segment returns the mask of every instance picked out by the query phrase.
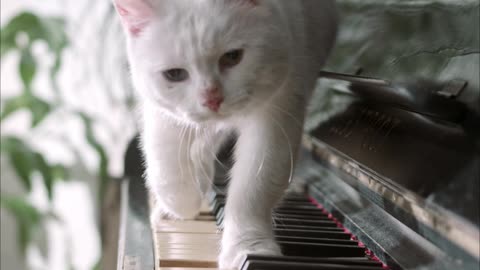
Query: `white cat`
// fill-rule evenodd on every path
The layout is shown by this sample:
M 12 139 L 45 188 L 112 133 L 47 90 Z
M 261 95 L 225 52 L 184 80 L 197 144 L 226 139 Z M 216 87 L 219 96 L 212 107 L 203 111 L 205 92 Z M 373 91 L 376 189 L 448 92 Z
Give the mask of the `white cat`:
M 113 0 L 125 30 L 133 83 L 140 97 L 143 126 L 142 137 L 147 166 L 147 183 L 157 200 L 157 212 L 181 219 L 193 218 L 198 212 L 202 196 L 212 182 L 215 153 L 230 134 L 235 133 L 238 137 L 227 202 L 219 267 L 224 268 L 235 268 L 246 253 L 269 254 L 281 254 L 272 234 L 271 210 L 281 197 L 291 178 L 302 131 L 306 107 L 320 71 L 334 43 L 336 34 L 337 16 L 334 0 Z

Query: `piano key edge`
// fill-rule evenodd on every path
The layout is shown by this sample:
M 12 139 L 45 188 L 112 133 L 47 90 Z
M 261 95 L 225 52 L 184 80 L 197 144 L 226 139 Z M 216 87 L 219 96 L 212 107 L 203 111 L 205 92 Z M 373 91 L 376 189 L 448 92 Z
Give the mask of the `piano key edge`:
M 297 177 L 304 183 L 309 195 L 336 218 L 376 255 L 380 260 L 388 265 L 392 269 L 436 269 L 476 269 L 478 262 L 473 258 L 461 259 L 446 253 L 439 248 L 385 211 L 378 203 L 386 203 L 383 201 L 374 203 L 367 199 L 363 193 L 357 189 L 368 189 L 358 184 L 353 187 L 345 182 L 344 177 L 349 177 L 337 171 L 326 162 L 321 164 L 312 157 L 311 151 L 316 148 L 310 141 L 304 142 L 301 154 L 303 159 L 299 164 Z

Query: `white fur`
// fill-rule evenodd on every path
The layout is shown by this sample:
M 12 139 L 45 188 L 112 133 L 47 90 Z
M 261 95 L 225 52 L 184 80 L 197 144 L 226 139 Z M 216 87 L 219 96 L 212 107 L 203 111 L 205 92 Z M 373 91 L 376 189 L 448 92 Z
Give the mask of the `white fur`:
M 124 19 L 133 81 L 140 97 L 143 120 L 143 147 L 147 164 L 147 184 L 156 196 L 158 212 L 182 219 L 194 217 L 198 212 L 202 195 L 212 181 L 215 153 L 229 134 L 236 133 L 238 137 L 227 202 L 221 255 L 219 261 L 221 268 L 237 267 L 244 254 L 251 253 L 280 254 L 279 246 L 273 241 L 271 210 L 281 197 L 291 177 L 302 132 L 306 106 L 320 70 L 334 42 L 336 30 L 336 13 L 333 0 L 115 0 L 115 5 L 127 8 L 132 1 L 146 3 L 141 9 L 152 9 L 148 12 L 131 12 L 145 17 Z M 202 92 L 212 85 L 219 85 L 226 99 L 217 114 L 201 105 Z M 223 72 L 218 66 L 218 60 L 225 52 L 241 48 L 245 50 L 241 64 Z M 171 83 L 163 78 L 162 71 L 174 68 L 187 69 L 191 77 L 185 82 Z M 128 31 L 129 21 L 142 21 L 141 33 Z

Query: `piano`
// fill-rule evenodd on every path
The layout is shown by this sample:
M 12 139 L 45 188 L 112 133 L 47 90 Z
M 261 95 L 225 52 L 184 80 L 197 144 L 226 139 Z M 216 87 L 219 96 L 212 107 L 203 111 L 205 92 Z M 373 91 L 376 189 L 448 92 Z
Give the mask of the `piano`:
M 362 1 L 338 0 L 343 20 L 336 51 L 326 70 L 320 73 L 319 89 L 312 98 L 312 104 L 292 185 L 284 199 L 273 212 L 275 233 L 284 253 L 283 257 L 269 257 L 252 254 L 246 257 L 240 269 L 246 270 L 321 269 L 357 269 L 426 270 L 479 269 L 480 259 L 479 213 L 480 167 L 480 73 L 479 3 L 475 1 Z M 226 194 L 226 174 L 230 160 L 225 150 L 218 156 L 226 165 L 218 164 L 214 191 L 207 197 L 204 209 L 195 221 L 169 221 L 152 228 L 149 221 L 150 197 L 144 185 L 141 153 L 138 148 L 138 141 L 134 140 L 126 152 L 124 178 L 122 184 L 117 270 L 185 269 L 194 270 L 215 269 Z

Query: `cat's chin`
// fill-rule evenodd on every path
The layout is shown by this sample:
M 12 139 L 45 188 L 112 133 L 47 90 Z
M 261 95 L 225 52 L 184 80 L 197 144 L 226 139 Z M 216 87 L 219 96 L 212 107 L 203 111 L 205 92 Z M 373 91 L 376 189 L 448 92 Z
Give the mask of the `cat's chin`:
M 230 114 L 222 113 L 214 113 L 216 114 L 212 114 L 202 115 L 203 114 L 189 115 L 185 117 L 186 120 L 194 124 L 201 125 L 208 124 L 212 124 L 225 121 L 226 120 L 231 116 Z
M 185 124 L 193 126 L 200 126 L 204 125 L 213 124 L 227 120 L 231 117 L 231 114 L 225 113 L 191 113 L 179 111 L 171 111 L 161 106 L 157 107 L 159 112 L 160 112 L 165 116 L 181 124 Z

